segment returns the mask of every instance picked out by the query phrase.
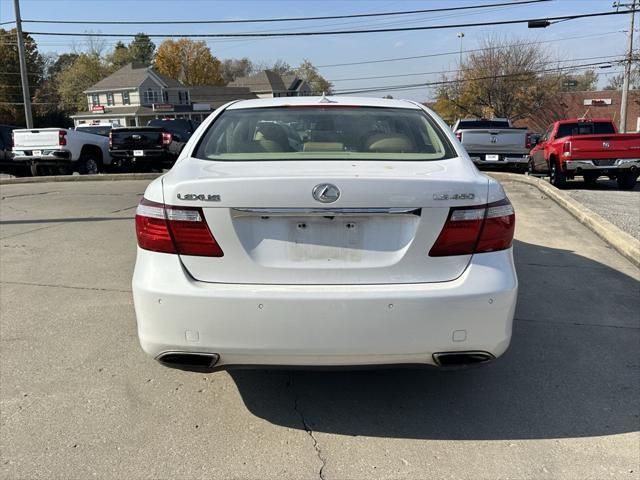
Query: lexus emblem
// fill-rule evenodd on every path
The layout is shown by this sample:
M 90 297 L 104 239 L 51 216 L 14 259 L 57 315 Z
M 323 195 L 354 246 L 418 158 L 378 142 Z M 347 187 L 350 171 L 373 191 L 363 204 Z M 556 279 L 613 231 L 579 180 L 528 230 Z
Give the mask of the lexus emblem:
M 602 143 L 603 148 L 608 148 L 610 147 L 610 143 L 607 141 L 603 141 L 603 145 Z
M 322 203 L 332 203 L 338 200 L 340 196 L 340 190 L 334 184 L 322 183 L 324 184 L 319 184 L 314 187 L 312 193 L 314 199 Z

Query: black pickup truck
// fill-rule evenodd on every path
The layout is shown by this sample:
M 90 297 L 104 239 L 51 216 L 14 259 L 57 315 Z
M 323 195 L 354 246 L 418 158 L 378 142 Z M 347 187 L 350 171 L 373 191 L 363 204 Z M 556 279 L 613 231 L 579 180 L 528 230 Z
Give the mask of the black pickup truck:
M 199 123 L 186 119 L 158 119 L 150 121 L 146 127 L 133 127 L 115 128 L 111 130 L 109 148 L 115 166 L 121 170 L 135 169 L 150 170 L 168 168 L 172 166 L 187 141 Z

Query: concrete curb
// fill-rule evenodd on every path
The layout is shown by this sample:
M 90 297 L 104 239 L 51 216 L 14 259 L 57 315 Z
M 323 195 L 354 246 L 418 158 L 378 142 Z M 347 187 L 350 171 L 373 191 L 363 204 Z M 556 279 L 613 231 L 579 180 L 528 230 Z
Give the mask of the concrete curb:
M 501 182 L 516 182 L 531 185 L 535 187 L 565 209 L 581 223 L 586 226 L 608 243 L 623 256 L 636 266 L 640 267 L 640 240 L 633 237 L 560 190 L 540 178 L 522 175 L 498 172 L 491 172 L 490 175 Z
M 121 174 L 109 174 L 87 175 L 72 175 L 50 176 L 27 177 L 0 179 L 0 185 L 25 184 L 55 182 L 72 182 L 95 181 L 112 181 L 135 180 L 152 180 L 162 175 L 161 173 L 123 173 Z

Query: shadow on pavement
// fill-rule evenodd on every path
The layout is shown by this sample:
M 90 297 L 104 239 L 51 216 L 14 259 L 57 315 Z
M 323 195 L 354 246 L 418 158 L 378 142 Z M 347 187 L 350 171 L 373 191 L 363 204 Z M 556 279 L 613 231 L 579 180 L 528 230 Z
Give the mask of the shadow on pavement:
M 637 431 L 640 422 L 640 394 L 638 386 L 640 326 L 640 301 L 637 281 L 607 266 L 571 252 L 515 241 L 515 253 L 520 282 L 520 293 L 511 347 L 503 357 L 484 367 L 465 370 L 408 369 L 335 372 L 240 370 L 230 372 L 247 407 L 256 416 L 278 425 L 344 435 L 426 439 L 530 439 L 599 436 Z

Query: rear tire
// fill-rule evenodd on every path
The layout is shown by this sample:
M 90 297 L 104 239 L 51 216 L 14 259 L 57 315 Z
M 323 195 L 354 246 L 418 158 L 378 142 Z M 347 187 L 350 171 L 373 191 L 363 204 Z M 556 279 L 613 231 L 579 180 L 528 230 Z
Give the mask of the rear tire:
M 533 159 L 529 159 L 527 166 L 527 174 L 531 176 L 535 175 L 535 167 Z
M 565 172 L 560 171 L 558 163 L 553 157 L 550 161 L 550 183 L 556 187 L 556 188 L 561 189 L 566 186 L 566 176 Z
M 95 156 L 91 154 L 86 154 L 81 157 L 78 163 L 78 170 L 81 175 L 94 175 L 100 173 L 101 167 L 99 160 Z
M 583 177 L 584 183 L 589 186 L 593 186 L 597 183 L 598 176 L 593 174 L 584 174 Z
M 622 190 L 631 190 L 635 187 L 638 177 L 638 173 L 626 172 L 621 174 L 618 174 L 616 179 L 617 181 L 618 188 Z

